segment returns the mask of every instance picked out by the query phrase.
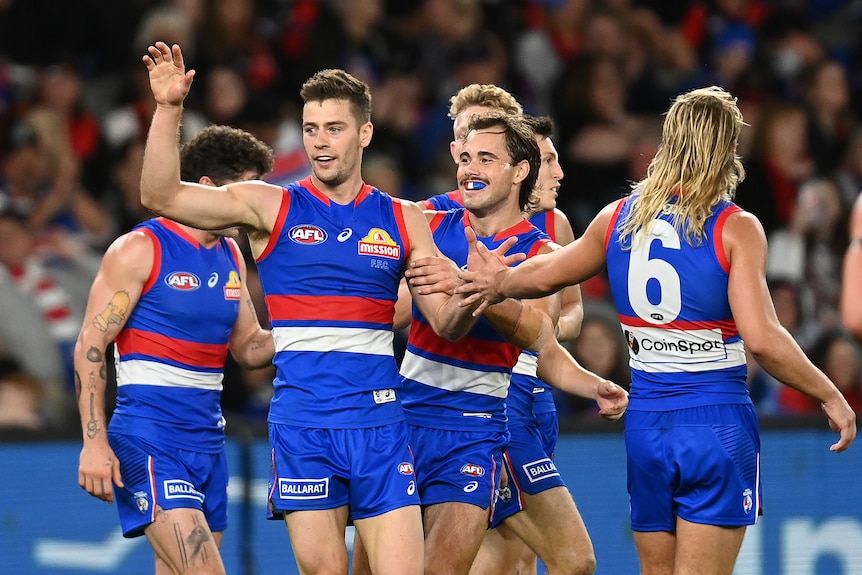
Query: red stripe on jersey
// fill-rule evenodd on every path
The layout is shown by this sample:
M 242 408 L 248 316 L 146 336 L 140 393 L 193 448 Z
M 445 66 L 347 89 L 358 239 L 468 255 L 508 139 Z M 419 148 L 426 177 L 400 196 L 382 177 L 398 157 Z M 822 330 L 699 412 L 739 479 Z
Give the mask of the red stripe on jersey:
M 265 248 L 261 254 L 254 260 L 258 262 L 268 256 L 277 244 L 287 218 L 291 201 L 291 197 L 287 188 L 283 188 L 283 193 L 280 208 L 269 239 Z
M 422 322 L 413 321 L 409 335 L 409 343 L 426 352 L 464 362 L 485 365 L 510 369 L 514 367 L 521 350 L 508 342 L 491 341 L 465 336 L 455 342 L 450 342 L 437 335 L 430 326 Z
M 606 231 L 605 238 L 605 250 L 607 251 L 611 236 L 616 225 L 621 211 L 625 203 L 625 199 L 620 199 L 618 203 L 611 218 Z
M 714 247 L 719 263 L 726 272 L 730 272 L 730 263 L 727 257 L 723 242 L 723 229 L 729 216 L 735 213 L 743 211 L 739 207 L 734 205 L 727 208 L 717 217 L 714 227 Z
M 538 255 L 540 249 L 544 246 L 548 245 L 551 241 L 543 239 L 541 240 L 537 240 L 533 245 L 527 255 L 528 259 L 535 256 Z
M 140 230 L 151 239 L 153 246 L 153 258 L 150 272 L 142 289 L 142 295 L 147 293 L 153 286 L 157 280 L 161 268 L 162 258 L 162 254 L 161 243 L 155 235 L 150 229 L 145 228 Z
M 175 233 L 175 234 L 189 243 L 198 250 L 201 246 L 198 240 L 189 234 L 187 230 L 183 229 L 179 224 L 171 220 L 161 217 L 160 216 L 159 220 L 165 228 Z
M 137 329 L 123 329 L 116 340 L 117 345 L 120 355 L 141 354 L 174 361 L 191 366 L 206 368 L 224 368 L 229 346 L 228 343 L 220 344 L 210 344 L 187 341 Z
M 441 211 L 437 211 L 429 223 L 429 226 L 432 232 L 436 231 L 442 222 L 445 217 L 446 212 Z
M 694 321 L 676 320 L 668 323 L 660 324 L 649 323 L 641 318 L 619 314 L 619 320 L 624 325 L 633 327 L 648 328 L 671 329 L 686 331 L 720 329 L 724 338 L 738 336 L 738 331 L 735 322 L 732 318 L 724 320 L 712 320 Z
M 394 301 L 388 300 L 378 300 L 370 298 L 353 296 L 312 296 L 290 295 L 268 295 L 265 299 L 271 321 L 300 320 L 334 320 L 360 322 L 367 322 L 392 325 L 394 318 Z
M 403 201 L 394 197 L 392 201 L 393 207 L 394 215 L 404 247 L 403 257 L 406 262 L 410 253 L 411 247 L 409 235 L 404 216 L 403 210 L 404 206 Z

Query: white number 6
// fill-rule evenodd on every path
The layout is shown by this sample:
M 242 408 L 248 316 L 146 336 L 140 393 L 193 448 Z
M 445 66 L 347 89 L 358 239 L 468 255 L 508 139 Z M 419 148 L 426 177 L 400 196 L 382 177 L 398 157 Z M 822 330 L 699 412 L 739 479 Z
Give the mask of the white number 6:
M 658 258 L 650 258 L 650 247 L 655 240 L 660 241 L 664 248 L 680 249 L 680 241 L 676 231 L 670 223 L 661 219 L 657 219 L 652 222 L 649 237 L 642 238 L 643 231 L 639 232 L 630 254 L 630 261 L 628 273 L 628 290 L 629 300 L 633 310 L 641 319 L 653 324 L 665 324 L 675 320 L 681 310 L 681 289 L 679 275 L 673 266 L 665 260 Z M 660 291 L 660 300 L 653 304 L 647 296 L 647 286 L 650 280 L 658 281 Z

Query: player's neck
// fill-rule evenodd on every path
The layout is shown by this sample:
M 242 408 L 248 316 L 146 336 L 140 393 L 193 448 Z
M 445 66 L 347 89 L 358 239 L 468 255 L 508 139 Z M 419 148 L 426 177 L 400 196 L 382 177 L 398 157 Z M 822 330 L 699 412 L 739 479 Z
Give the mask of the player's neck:
M 333 185 L 322 182 L 316 175 L 311 174 L 312 182 L 319 191 L 328 197 L 334 202 L 341 205 L 346 205 L 354 201 L 361 191 L 363 186 L 361 175 L 358 173 L 349 177 L 343 182 Z
M 470 211 L 469 216 L 470 223 L 477 235 L 481 237 L 490 237 L 509 229 L 521 222 L 524 219 L 522 213 L 517 209 L 501 209 L 497 209 Z

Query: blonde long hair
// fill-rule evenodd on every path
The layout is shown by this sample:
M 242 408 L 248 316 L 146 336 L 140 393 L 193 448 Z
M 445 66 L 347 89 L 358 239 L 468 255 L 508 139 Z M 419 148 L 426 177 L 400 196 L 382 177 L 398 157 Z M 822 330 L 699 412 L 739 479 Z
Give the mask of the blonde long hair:
M 632 245 L 625 239 L 636 237 L 638 231 L 646 229 L 659 214 L 668 214 L 675 229 L 692 245 L 698 245 L 703 241 L 705 223 L 713 207 L 722 200 L 732 200 L 738 185 L 745 178 L 745 171 L 735 148 L 744 122 L 735 98 L 717 85 L 690 91 L 677 97 L 667 113 L 663 126 L 662 140 L 643 180 L 633 185 L 630 213 L 617 227 L 624 245 Z

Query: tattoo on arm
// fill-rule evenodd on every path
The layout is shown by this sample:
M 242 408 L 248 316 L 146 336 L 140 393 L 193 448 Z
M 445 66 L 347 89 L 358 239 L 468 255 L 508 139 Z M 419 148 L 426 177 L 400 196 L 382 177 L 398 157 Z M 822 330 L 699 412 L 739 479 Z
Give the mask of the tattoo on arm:
M 106 331 L 111 324 L 115 324 L 119 325 L 125 321 L 130 305 L 130 297 L 128 292 L 124 290 L 115 292 L 103 311 L 93 318 L 93 325 L 102 332 Z
M 87 435 L 89 439 L 93 439 L 101 430 L 98 420 L 96 416 L 95 401 L 95 394 L 91 392 L 90 395 L 90 419 L 87 424 Z
M 75 388 L 76 399 L 79 400 L 82 392 L 82 380 L 78 371 L 79 370 L 74 370 Z
M 103 361 L 104 356 L 102 351 L 95 347 L 91 346 L 86 353 L 87 360 L 94 363 L 98 363 Z

